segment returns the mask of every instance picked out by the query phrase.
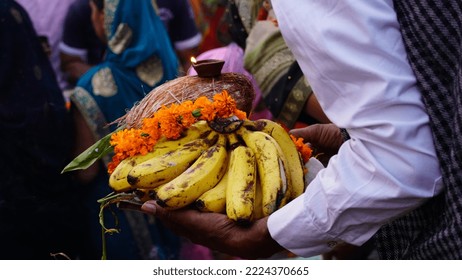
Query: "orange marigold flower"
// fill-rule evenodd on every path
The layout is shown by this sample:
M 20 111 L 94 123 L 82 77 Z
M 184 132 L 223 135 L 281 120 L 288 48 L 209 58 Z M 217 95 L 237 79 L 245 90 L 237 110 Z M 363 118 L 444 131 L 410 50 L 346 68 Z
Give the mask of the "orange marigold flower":
M 214 100 L 213 104 L 216 111 L 219 116 L 225 118 L 230 117 L 234 112 L 236 108 L 236 103 L 234 99 L 230 96 L 226 90 L 223 90 L 221 94 L 218 94 L 214 95 L 213 100 Z
M 312 149 L 306 145 L 305 144 L 303 138 L 296 138 L 295 136 L 291 135 L 290 134 L 291 139 L 292 139 L 301 155 L 304 162 L 305 163 L 309 160 L 312 155 Z
M 110 174 L 112 174 L 115 169 L 120 162 L 121 161 L 116 160 L 114 156 L 112 160 L 108 165 L 108 171 L 106 171 Z
M 246 112 L 236 109 L 234 112 L 234 115 L 241 120 L 243 120 L 247 119 L 247 115 Z
M 197 120 L 190 112 L 190 114 L 183 116 L 182 117 L 181 123 L 185 129 L 189 127 L 198 121 Z
M 164 136 L 169 139 L 176 139 L 180 137 L 183 128 L 180 123 L 175 122 L 167 122 L 161 126 L 161 131 Z
M 203 96 L 202 96 L 198 98 L 197 98 L 194 103 L 194 112 L 201 112 L 198 114 L 200 119 L 209 121 L 214 119 L 216 115 L 216 113 L 214 109 L 213 104 L 207 97 Z
M 201 108 L 200 113 L 201 114 L 200 119 L 208 121 L 210 121 L 216 118 L 217 114 L 217 113 L 213 106 L 211 105 L 206 107 Z
M 212 105 L 212 102 L 205 96 L 201 96 L 195 100 L 194 103 L 194 108 L 201 108 L 208 107 Z
M 191 101 L 186 101 L 179 106 L 177 110 L 178 116 L 178 120 L 184 128 L 186 128 L 197 122 L 197 120 L 194 116 L 192 112 L 195 108 L 194 107 L 194 103 Z
M 151 118 L 147 118 L 143 120 L 142 129 L 142 131 L 146 134 L 150 136 L 150 138 L 157 140 L 158 139 L 162 136 L 161 135 L 159 128 L 160 127 L 159 120 L 157 117 L 153 117 Z
M 181 105 L 182 110 L 181 108 L 181 110 L 185 112 L 191 112 L 195 109 L 194 102 L 193 102 L 189 100 L 182 102 Z

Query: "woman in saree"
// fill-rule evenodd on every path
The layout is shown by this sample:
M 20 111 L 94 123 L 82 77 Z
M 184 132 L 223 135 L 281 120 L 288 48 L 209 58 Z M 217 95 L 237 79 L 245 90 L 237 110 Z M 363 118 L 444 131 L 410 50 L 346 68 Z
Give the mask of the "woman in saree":
M 74 154 L 79 154 L 98 140 L 116 129 L 115 125 L 109 126 L 108 124 L 115 121 L 156 86 L 177 77 L 179 66 L 178 61 L 166 31 L 151 0 L 139 0 L 135 1 L 125 0 L 91 0 L 90 4 L 92 9 L 92 20 L 95 30 L 99 37 L 107 43 L 107 47 L 104 61 L 91 69 L 81 77 L 71 97 L 71 107 L 76 117 L 77 135 L 79 145 Z M 140 213 L 115 209 L 104 211 L 104 224 L 108 227 L 114 226 L 119 229 L 119 234 L 101 234 L 102 229 L 99 223 L 99 205 L 96 201 L 111 192 L 108 182 L 107 164 L 111 158 L 107 158 L 85 170 L 77 172 L 79 179 L 88 184 L 82 195 L 87 207 L 86 231 L 87 241 L 82 253 L 83 260 L 100 258 L 104 248 L 106 259 L 180 259 L 181 242 L 179 238 L 163 228 L 162 224 L 155 220 L 149 220 Z M 117 224 L 111 217 L 117 217 Z M 106 246 L 102 247 L 104 241 Z

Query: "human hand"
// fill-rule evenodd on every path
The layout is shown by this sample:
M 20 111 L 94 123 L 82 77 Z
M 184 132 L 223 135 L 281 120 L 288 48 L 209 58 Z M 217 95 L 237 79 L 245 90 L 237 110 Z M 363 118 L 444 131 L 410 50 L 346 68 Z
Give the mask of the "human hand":
M 313 150 L 313 155 L 317 157 L 324 165 L 326 165 L 330 157 L 336 154 L 344 141 L 339 128 L 335 125 L 330 123 L 331 124 L 315 124 L 302 128 L 294 129 L 289 132 L 294 136 L 303 138 L 310 146 Z
M 374 255 L 373 250 L 374 252 L 375 247 L 372 239 L 367 242 L 361 246 L 356 246 L 351 244 L 345 243 L 339 243 L 329 252 L 322 254 L 322 259 L 327 260 L 360 260 L 373 259 Z
M 153 215 L 160 220 L 169 228 L 178 235 L 188 238 L 193 242 L 228 255 L 248 259 L 267 258 L 284 249 L 275 241 L 271 238 L 267 226 L 267 217 L 256 221 L 249 225 L 240 225 L 228 218 L 225 214 L 211 213 L 206 213 L 193 209 L 167 210 L 158 205 L 153 199 L 144 203 L 141 208 L 144 213 Z

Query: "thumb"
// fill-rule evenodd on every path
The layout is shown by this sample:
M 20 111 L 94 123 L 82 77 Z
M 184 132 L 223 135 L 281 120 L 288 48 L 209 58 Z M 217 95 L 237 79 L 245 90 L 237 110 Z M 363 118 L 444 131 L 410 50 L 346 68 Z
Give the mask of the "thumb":
M 202 214 L 204 214 L 195 210 L 185 208 L 185 209 L 170 210 L 165 208 L 161 206 L 154 200 L 148 200 L 141 206 L 141 210 L 145 213 L 153 216 L 157 218 L 163 222 L 172 229 L 179 229 L 195 227 L 197 226 L 196 223 L 203 224 L 205 219 Z
M 155 216 L 157 216 L 165 214 L 161 212 L 165 211 L 153 200 L 148 200 L 150 201 L 146 201 L 141 207 L 141 209 L 144 213 L 149 214 Z
M 141 206 L 141 210 L 145 213 L 153 216 L 161 221 L 166 226 L 171 230 L 179 235 L 185 235 L 185 229 L 189 227 L 188 219 L 184 219 L 182 222 L 181 215 L 177 214 L 182 211 L 170 211 L 162 207 L 155 202 L 155 200 L 148 200 Z
M 141 206 L 141 210 L 146 214 L 151 215 L 163 222 L 167 226 L 174 231 L 178 230 L 178 228 L 182 228 L 184 227 L 183 223 L 188 224 L 186 219 L 182 219 L 182 211 L 171 211 L 162 207 L 154 200 L 148 200 Z

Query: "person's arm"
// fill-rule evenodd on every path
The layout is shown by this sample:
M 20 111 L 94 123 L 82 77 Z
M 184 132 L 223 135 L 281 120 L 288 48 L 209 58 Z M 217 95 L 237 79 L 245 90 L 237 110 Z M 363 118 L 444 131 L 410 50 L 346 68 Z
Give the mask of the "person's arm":
M 316 177 L 307 187 L 305 193 L 269 217 L 268 226 L 271 235 L 278 243 L 298 255 L 310 256 L 327 252 L 337 244 L 344 242 L 359 246 L 367 241 L 383 224 L 414 209 L 441 191 L 441 177 L 428 118 L 418 90 L 413 72 L 409 65 L 391 0 L 377 2 L 364 0 L 353 0 L 314 2 L 273 0 L 272 3 L 284 38 L 310 83 L 327 117 L 338 127 L 346 128 L 351 138 L 341 146 L 337 155 L 331 158 L 327 167 L 319 172 Z M 300 21 L 308 10 L 317 11 L 309 20 Z
M 312 117 L 317 120 L 321 123 L 330 123 L 330 121 L 327 116 L 326 116 L 319 103 L 315 94 L 311 94 L 308 98 L 305 104 L 304 110 L 305 114 L 306 114 Z

